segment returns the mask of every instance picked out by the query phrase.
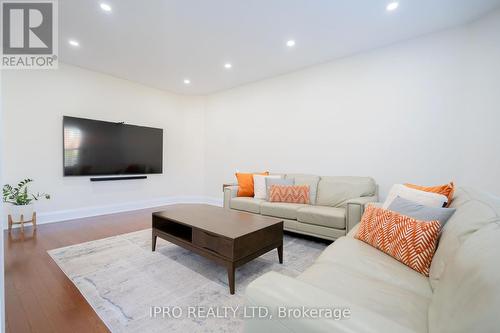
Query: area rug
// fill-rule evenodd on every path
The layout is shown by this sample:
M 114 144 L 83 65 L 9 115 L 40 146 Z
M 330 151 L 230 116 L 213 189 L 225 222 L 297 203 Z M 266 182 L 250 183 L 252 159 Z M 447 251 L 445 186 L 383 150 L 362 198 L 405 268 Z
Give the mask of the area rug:
M 244 305 L 244 292 L 247 285 L 256 278 L 269 271 L 275 271 L 293 277 L 298 275 L 311 265 L 327 245 L 322 242 L 286 235 L 284 239 L 284 265 L 279 264 L 276 249 L 236 269 L 236 295 L 229 295 L 226 269 L 209 260 L 159 238 L 156 252 L 151 252 L 151 229 L 135 232 L 48 251 L 48 253 L 79 290 L 110 330 L 114 332 L 237 332 L 243 331 L 243 321 L 240 313 L 222 313 L 223 309 L 242 309 Z M 188 315 L 187 310 L 196 307 L 203 311 Z

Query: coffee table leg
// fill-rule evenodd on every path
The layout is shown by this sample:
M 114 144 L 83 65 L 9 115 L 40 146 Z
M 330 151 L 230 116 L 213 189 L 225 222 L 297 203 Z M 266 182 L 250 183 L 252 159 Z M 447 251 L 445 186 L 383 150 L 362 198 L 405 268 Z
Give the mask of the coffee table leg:
M 277 252 L 278 250 L 279 263 L 282 264 L 283 262 L 283 245 L 282 243 L 279 247 L 278 245 Z
M 157 238 L 156 234 L 153 233 L 152 236 L 152 251 L 155 251 Z
M 235 267 L 233 263 L 229 263 L 227 267 L 228 277 L 228 282 L 230 290 L 230 294 L 234 294 L 235 292 Z

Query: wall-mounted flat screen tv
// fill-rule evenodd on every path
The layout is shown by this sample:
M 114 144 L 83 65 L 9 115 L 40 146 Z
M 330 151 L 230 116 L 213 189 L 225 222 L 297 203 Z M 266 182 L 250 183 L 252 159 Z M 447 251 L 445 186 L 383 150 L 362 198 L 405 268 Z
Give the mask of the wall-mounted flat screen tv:
M 163 129 L 138 126 L 125 124 L 64 116 L 63 121 L 64 165 L 64 176 L 93 176 L 116 175 L 159 174 L 163 172 Z

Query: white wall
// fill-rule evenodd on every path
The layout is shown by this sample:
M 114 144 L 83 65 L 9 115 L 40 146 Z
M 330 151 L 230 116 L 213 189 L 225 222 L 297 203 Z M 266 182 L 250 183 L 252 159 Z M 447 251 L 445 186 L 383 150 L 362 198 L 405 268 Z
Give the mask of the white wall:
M 380 183 L 382 197 L 393 183 L 408 181 L 423 184 L 436 184 L 454 180 L 459 186 L 468 184 L 500 195 L 500 156 L 498 152 L 500 111 L 500 33 L 500 11 L 472 24 L 387 47 L 205 97 L 178 96 L 108 76 L 66 65 L 55 71 L 5 71 L 2 80 L 4 122 L 2 126 L 3 152 L 2 170 L 5 182 L 14 182 L 27 176 L 36 179 L 34 190 L 51 192 L 53 199 L 39 204 L 38 211 L 45 222 L 162 204 L 172 201 L 205 201 L 207 197 L 221 198 L 221 184 L 233 180 L 234 170 L 312 173 L 322 175 L 371 175 Z M 164 174 L 149 176 L 148 180 L 101 183 L 92 183 L 86 178 L 66 178 L 62 176 L 62 115 L 70 115 L 165 128 L 165 153 Z
M 191 199 L 203 193 L 203 128 L 204 124 L 203 101 L 198 98 L 188 98 L 167 93 L 130 82 L 67 65 L 62 65 L 57 70 L 5 71 L 3 79 L 3 91 L 4 123 L 2 127 L 3 145 L 3 178 L 5 182 L 14 183 L 29 176 L 35 180 L 32 190 L 50 192 L 52 200 L 39 203 L 37 208 L 42 220 L 49 221 L 153 205 L 159 205 L 179 196 L 187 196 Z M 164 175 L 149 175 L 147 180 L 91 183 L 88 177 L 63 177 L 62 134 L 62 115 L 78 116 L 110 121 L 117 121 L 147 126 L 164 128 Z
M 299 172 L 323 175 L 370 175 L 381 185 L 381 196 L 385 195 L 391 184 L 402 182 L 413 182 L 419 184 L 439 184 L 453 180 L 460 186 L 468 184 L 500 195 L 500 156 L 499 152 L 500 136 L 500 11 L 475 23 L 336 61 L 209 96 L 206 101 L 205 156 L 206 195 L 220 196 L 220 184 L 232 180 L 235 169 L 244 171 Z

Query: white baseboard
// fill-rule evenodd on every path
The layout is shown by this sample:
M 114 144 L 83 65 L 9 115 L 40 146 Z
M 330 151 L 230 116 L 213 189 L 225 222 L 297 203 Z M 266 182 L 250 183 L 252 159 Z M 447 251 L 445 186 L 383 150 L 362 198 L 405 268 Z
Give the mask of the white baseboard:
M 223 200 L 218 198 L 199 196 L 176 196 L 174 197 L 166 197 L 140 201 L 131 202 L 109 205 L 88 207 L 76 209 L 37 213 L 37 224 L 41 224 L 59 222 L 83 218 L 131 211 L 157 207 L 175 204 L 188 203 L 192 203 L 207 204 L 217 206 L 223 206 Z M 8 229 L 5 225 L 3 229 Z

